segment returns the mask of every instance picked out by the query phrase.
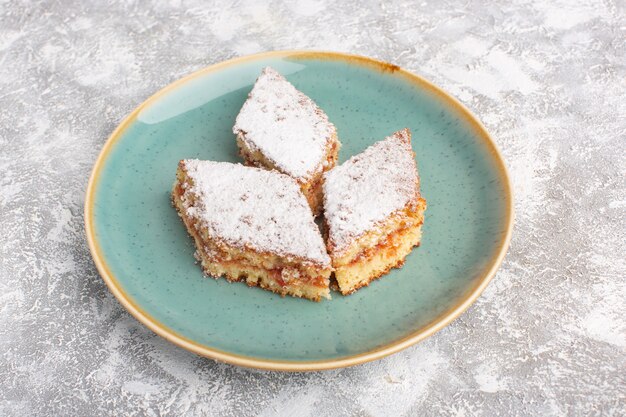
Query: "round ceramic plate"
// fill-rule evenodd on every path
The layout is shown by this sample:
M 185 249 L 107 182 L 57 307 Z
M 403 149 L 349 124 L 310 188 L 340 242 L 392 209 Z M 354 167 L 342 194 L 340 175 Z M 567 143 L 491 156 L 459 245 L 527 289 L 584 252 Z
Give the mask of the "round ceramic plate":
M 411 345 L 436 332 L 462 313 L 481 293 L 497 269 L 507 249 L 512 226 L 512 194 L 503 160 L 485 129 L 458 101 L 423 79 L 392 65 L 363 57 L 327 52 L 277 51 L 230 60 L 201 70 L 161 90 L 129 115 L 107 141 L 95 165 L 87 191 L 85 213 L 88 240 L 95 263 L 111 291 L 129 312 L 152 330 L 176 344 L 204 356 L 243 366 L 282 370 L 313 370 L 348 366 L 379 358 Z M 342 146 L 339 160 L 343 161 L 400 128 L 411 128 L 423 195 L 428 202 L 421 246 L 408 255 L 405 265 L 349 296 L 333 293 L 333 300 L 318 303 L 278 295 L 259 289 L 204 277 L 194 258 L 194 245 L 169 201 L 178 161 L 185 158 L 241 162 L 231 129 L 236 116 L 262 67 L 272 66 L 320 106 L 336 126 Z

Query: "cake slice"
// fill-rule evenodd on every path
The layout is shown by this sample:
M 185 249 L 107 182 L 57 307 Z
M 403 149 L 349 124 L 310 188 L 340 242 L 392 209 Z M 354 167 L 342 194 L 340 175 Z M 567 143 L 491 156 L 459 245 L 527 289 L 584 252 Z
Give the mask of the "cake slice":
M 215 277 L 224 276 L 230 281 L 244 281 L 251 286 L 257 286 L 281 294 L 307 298 L 318 302 L 322 297 L 330 298 L 329 279 L 331 272 L 330 259 L 325 249 L 323 240 L 306 200 L 293 179 L 281 173 L 231 163 L 193 160 L 181 160 L 172 192 L 173 203 L 196 244 L 196 256 L 206 274 Z
M 277 170 L 294 178 L 298 183 L 314 214 L 319 214 L 322 204 L 322 182 L 324 172 L 335 166 L 340 145 L 334 125 L 330 123 L 326 114 L 308 97 L 298 90 L 274 69 L 267 67 L 261 73 L 237 117 L 233 129 L 241 155 L 247 165 Z
M 392 268 L 401 266 L 413 247 L 419 246 L 426 202 L 420 195 L 420 183 L 411 143 L 411 135 L 409 129 L 404 129 L 371 146 L 361 153 L 325 174 L 324 189 L 324 211 L 326 230 L 328 234 L 327 247 L 331 257 L 337 281 L 342 294 L 347 295 L 386 273 Z

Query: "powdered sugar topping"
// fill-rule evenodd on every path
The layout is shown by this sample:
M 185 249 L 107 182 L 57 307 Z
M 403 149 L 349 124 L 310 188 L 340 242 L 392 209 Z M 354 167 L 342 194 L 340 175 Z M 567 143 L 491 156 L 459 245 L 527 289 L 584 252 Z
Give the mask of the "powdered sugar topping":
M 233 129 L 234 134 L 243 134 L 245 143 L 253 149 L 258 150 L 274 163 L 281 171 L 299 180 L 306 180 L 319 169 L 323 163 L 327 148 L 335 131 L 334 125 L 328 121 L 326 114 L 308 97 L 299 91 L 280 74 L 270 67 L 266 67 L 260 75 L 236 119 Z
M 258 251 L 275 253 L 281 256 L 300 258 L 325 267 L 329 267 L 330 260 L 324 246 L 323 240 L 315 223 L 306 199 L 301 193 L 297 184 L 292 178 L 274 171 L 268 171 L 232 163 L 194 160 L 185 160 L 184 164 L 187 174 L 194 183 L 190 190 L 199 198 L 194 205 L 187 208 L 187 214 L 198 219 L 201 225 L 208 228 L 209 234 L 231 245 L 238 247 L 246 246 Z
M 419 197 L 419 179 L 415 160 L 410 141 L 410 130 L 404 129 L 371 146 L 361 153 L 325 174 L 324 191 L 324 205 L 326 221 L 329 227 L 329 237 L 335 252 L 342 252 L 356 239 L 386 219 L 393 213 L 405 207 L 409 202 L 414 201 Z

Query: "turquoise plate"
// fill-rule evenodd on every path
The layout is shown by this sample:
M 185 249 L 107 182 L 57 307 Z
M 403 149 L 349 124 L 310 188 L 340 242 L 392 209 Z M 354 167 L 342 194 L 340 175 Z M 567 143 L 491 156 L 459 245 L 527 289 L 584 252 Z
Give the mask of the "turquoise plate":
M 132 112 L 108 139 L 95 165 L 87 190 L 85 213 L 88 240 L 95 263 L 113 294 L 138 320 L 173 343 L 204 356 L 242 366 L 280 370 L 314 370 L 348 366 L 380 358 L 426 338 L 460 315 L 481 293 L 501 262 L 509 243 L 512 226 L 512 192 L 502 158 L 482 125 L 456 100 L 422 78 L 392 65 L 358 56 L 324 52 L 277 51 L 235 59 L 208 67 L 166 87 Z M 273 66 L 324 109 L 337 128 L 342 145 L 339 159 L 343 161 L 400 128 L 410 127 L 422 183 L 422 192 L 428 203 L 421 247 L 412 251 L 402 269 L 398 269 L 347 298 L 335 292 L 332 300 L 318 303 L 278 295 L 242 284 L 204 278 L 194 259 L 194 246 L 170 202 L 170 191 L 179 159 L 190 158 L 240 162 L 231 128 L 237 114 L 262 67 Z

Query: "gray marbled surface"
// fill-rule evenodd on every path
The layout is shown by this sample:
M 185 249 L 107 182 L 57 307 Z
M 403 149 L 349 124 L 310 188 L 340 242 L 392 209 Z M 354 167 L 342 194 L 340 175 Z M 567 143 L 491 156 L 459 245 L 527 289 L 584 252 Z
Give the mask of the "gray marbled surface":
M 234 1 L 229 5 L 199 1 L 144 2 L 0 1 L 0 415 L 110 415 L 321 416 L 486 415 L 626 415 L 626 51 L 626 5 L 624 1 L 560 1 L 496 0 L 487 6 L 477 0 L 371 2 L 315 0 L 290 3 Z M 155 91 L 190 72 L 231 57 L 268 49 L 328 49 L 362 54 L 390 61 L 424 76 L 456 95 L 485 122 L 504 154 L 515 187 L 517 219 L 512 244 L 504 264 L 482 297 L 459 319 L 427 341 L 385 359 L 348 369 L 302 374 L 253 371 L 212 362 L 181 350 L 151 333 L 128 314 L 106 289 L 91 260 L 83 228 L 83 199 L 90 169 L 107 136 L 128 112 Z

